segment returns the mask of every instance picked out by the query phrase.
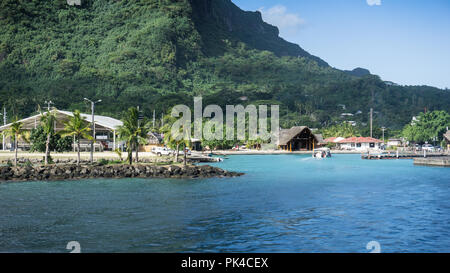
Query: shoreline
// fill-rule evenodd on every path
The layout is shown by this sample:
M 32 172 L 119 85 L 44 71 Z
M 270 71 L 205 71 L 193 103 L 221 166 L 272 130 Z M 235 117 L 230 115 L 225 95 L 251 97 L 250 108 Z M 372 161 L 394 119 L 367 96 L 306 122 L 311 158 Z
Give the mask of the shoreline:
M 123 164 L 101 165 L 96 164 L 92 165 L 80 165 L 67 164 L 63 165 L 33 166 L 26 166 L 10 167 L 8 166 L 0 167 L 0 183 L 13 182 L 51 181 L 58 181 L 92 179 L 98 179 L 147 178 L 172 178 L 187 179 L 210 178 L 226 178 L 237 177 L 245 174 L 229 171 L 207 165 L 198 166 L 194 165 L 181 166 L 175 165 L 169 165 L 163 166 L 151 164 L 139 164 L 129 165 Z
M 212 151 L 210 152 L 214 155 L 222 156 L 233 155 L 288 155 L 292 154 L 305 155 L 312 155 L 313 151 L 291 151 L 293 152 L 288 151 L 274 150 L 267 151 L 247 150 L 238 151 L 222 150 L 215 150 L 217 151 Z M 331 150 L 332 155 L 333 154 L 363 154 L 362 152 L 358 151 L 347 151 L 335 150 Z

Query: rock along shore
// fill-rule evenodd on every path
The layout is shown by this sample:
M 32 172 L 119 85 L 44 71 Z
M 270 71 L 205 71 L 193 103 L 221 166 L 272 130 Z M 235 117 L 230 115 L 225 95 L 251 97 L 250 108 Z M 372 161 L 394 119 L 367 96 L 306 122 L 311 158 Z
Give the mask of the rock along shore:
M 114 165 L 100 165 L 59 165 L 37 166 L 26 166 L 10 167 L 8 166 L 0 167 L 0 182 L 13 181 L 43 181 L 66 180 L 74 180 L 94 178 L 201 178 L 224 177 L 235 177 L 243 175 L 243 173 L 230 172 L 214 167 L 206 165 L 202 166 L 178 166 L 174 165 L 162 166 L 145 164 L 127 165 L 120 164 Z

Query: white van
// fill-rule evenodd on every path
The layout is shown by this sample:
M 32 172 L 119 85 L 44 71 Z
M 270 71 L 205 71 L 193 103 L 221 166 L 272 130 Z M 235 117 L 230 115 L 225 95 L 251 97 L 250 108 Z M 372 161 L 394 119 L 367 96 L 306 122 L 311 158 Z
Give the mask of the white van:
M 168 156 L 173 154 L 173 152 L 172 150 L 165 147 L 153 147 L 151 150 L 151 152 L 158 156 Z

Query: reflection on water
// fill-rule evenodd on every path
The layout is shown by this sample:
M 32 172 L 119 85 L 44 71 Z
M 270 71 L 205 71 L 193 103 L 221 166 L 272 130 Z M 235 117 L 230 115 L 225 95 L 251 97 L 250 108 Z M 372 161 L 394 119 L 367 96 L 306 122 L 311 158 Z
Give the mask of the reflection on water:
M 83 252 L 368 252 L 365 245 L 371 241 L 379 241 L 383 252 L 450 252 L 450 192 L 449 169 L 412 166 L 411 160 L 362 161 L 358 155 L 340 155 L 322 161 L 299 155 L 260 156 L 233 156 L 218 165 L 226 169 L 245 172 L 245 177 L 226 179 L 192 180 L 153 180 L 139 179 L 14 183 L 0 184 L 0 251 L 39 252 L 67 252 L 66 245 L 71 241 L 79 241 Z

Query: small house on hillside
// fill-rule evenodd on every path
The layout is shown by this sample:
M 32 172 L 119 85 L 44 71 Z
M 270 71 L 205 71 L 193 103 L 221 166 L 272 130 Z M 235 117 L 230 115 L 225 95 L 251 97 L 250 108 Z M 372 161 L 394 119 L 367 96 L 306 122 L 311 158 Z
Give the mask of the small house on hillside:
M 77 5 L 78 6 L 82 5 L 81 4 L 81 0 L 67 0 L 67 4 L 71 6 Z
M 290 129 L 284 129 L 280 130 L 280 134 L 278 144 L 278 148 L 282 150 L 291 151 L 308 151 L 313 150 L 318 147 L 326 144 L 323 139 L 322 135 L 318 134 L 313 134 L 309 128 L 305 126 L 297 126 Z

